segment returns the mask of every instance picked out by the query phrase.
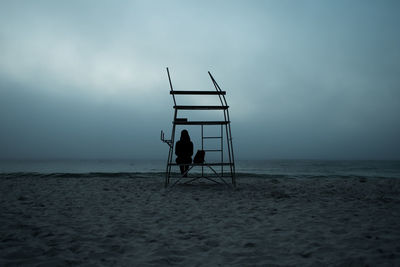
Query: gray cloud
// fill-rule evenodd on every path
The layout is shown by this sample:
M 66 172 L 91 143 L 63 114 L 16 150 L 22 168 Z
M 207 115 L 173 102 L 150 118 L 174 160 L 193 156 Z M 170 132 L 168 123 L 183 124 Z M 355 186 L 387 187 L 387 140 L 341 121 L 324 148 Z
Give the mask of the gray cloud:
M 43 1 L 3 1 L 0 5 L 0 158 L 163 158 L 167 152 L 165 146 L 158 141 L 160 129 L 169 130 L 171 126 L 172 108 L 165 68 L 170 67 L 175 87 L 179 89 L 210 89 L 212 85 L 206 73 L 210 70 L 222 87 L 228 91 L 227 99 L 231 106 L 232 126 L 238 158 L 333 158 L 378 159 L 399 158 L 400 69 L 399 4 L 395 1 L 340 1 L 332 2 L 310 1 L 217 1 L 117 1 L 73 1 L 65 2 Z

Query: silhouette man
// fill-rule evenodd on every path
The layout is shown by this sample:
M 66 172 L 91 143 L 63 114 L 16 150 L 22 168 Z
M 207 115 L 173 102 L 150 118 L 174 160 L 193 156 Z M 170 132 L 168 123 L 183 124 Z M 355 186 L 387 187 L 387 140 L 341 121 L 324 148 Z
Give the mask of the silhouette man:
M 193 144 L 190 139 L 190 137 L 187 130 L 182 130 L 181 132 L 181 136 L 179 141 L 177 141 L 176 146 L 175 154 L 177 155 L 176 162 L 178 164 L 191 164 L 192 160 L 191 156 L 193 155 Z M 184 174 L 183 177 L 187 177 L 187 172 L 190 166 L 186 165 L 179 165 L 180 167 L 181 174 Z

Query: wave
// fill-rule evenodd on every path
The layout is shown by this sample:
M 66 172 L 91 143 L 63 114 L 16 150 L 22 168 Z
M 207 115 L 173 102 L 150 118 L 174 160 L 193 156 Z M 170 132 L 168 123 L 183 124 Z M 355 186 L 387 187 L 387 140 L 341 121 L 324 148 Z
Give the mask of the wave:
M 27 178 L 165 178 L 165 172 L 98 172 L 76 173 L 61 172 L 51 173 L 29 172 L 11 172 L 7 173 L 0 173 L 0 179 Z M 317 174 L 283 174 L 275 173 L 277 174 L 266 173 L 266 174 L 242 172 L 238 172 L 236 175 L 237 179 L 244 178 L 279 179 L 283 178 L 292 179 L 317 179 L 340 178 L 344 179 L 359 178 L 398 178 L 400 177 L 376 175 L 347 175 L 329 174 L 325 175 Z M 172 177 L 178 177 L 180 173 L 172 173 Z M 201 175 L 201 173 L 191 173 L 191 176 Z M 227 178 L 231 176 L 223 176 Z

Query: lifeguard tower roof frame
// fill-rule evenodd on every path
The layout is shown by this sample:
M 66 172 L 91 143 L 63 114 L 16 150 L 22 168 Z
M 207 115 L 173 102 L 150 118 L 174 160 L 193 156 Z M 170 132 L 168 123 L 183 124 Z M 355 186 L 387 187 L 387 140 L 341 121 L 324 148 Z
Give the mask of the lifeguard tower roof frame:
M 235 166 L 233 146 L 231 130 L 231 123 L 229 113 L 229 108 L 225 96 L 227 91 L 222 91 L 220 87 L 209 71 L 208 73 L 216 91 L 178 91 L 174 90 L 171 79 L 170 73 L 168 68 L 166 68 L 170 87 L 170 94 L 172 95 L 174 106 L 174 118 L 172 122 L 172 130 L 170 139 L 165 139 L 164 131 L 161 131 L 161 140 L 169 145 L 169 152 L 166 166 L 165 183 L 165 187 L 173 186 L 180 182 L 187 184 L 200 179 L 205 179 L 220 184 L 222 183 L 236 188 Z M 175 140 L 175 131 L 177 125 L 197 125 L 201 127 L 201 150 L 205 151 L 207 160 L 207 152 L 215 152 L 220 153 L 219 162 L 209 162 L 185 164 L 178 164 L 173 161 Z M 219 99 L 220 105 L 178 105 L 176 99 L 176 95 L 195 95 L 199 96 L 210 95 L 216 95 Z M 178 112 L 182 110 L 188 111 L 199 110 L 214 110 L 223 112 L 223 120 L 196 120 L 194 121 L 187 118 L 178 118 Z M 215 127 L 220 127 L 220 136 L 204 136 L 204 125 L 211 125 Z M 204 149 L 204 142 L 210 139 L 219 139 L 220 148 L 216 149 Z M 184 173 L 177 177 L 171 171 L 172 167 L 178 166 L 183 165 L 188 166 L 188 170 Z M 195 167 L 201 167 L 201 174 L 195 177 L 183 178 Z M 211 170 L 211 175 L 205 175 L 204 168 Z M 224 162 L 224 151 L 229 157 Z M 224 178 L 231 178 L 231 185 Z M 229 172 L 224 172 L 224 167 L 228 167 Z M 219 165 L 221 171 L 217 172 L 216 169 Z M 224 137 L 225 135 L 226 146 L 224 146 Z

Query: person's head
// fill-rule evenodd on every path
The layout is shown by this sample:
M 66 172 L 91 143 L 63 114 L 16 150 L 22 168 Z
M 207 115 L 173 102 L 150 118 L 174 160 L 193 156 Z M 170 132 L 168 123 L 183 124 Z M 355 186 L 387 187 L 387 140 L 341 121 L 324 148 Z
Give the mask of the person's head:
M 190 137 L 187 130 L 183 130 L 182 129 L 181 134 L 180 140 L 185 142 L 189 142 L 190 141 Z

